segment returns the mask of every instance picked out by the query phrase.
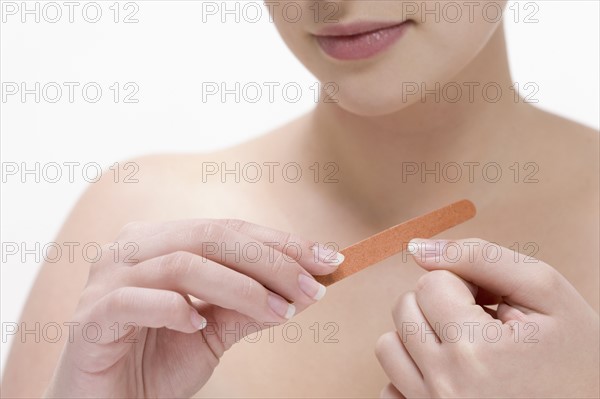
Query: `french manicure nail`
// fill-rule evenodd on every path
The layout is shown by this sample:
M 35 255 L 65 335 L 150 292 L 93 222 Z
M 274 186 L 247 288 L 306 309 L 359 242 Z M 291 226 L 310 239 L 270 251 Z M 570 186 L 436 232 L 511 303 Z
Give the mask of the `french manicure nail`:
M 420 260 L 425 261 L 430 261 L 434 260 L 439 261 L 444 246 L 444 242 L 440 240 L 434 240 L 417 238 L 411 240 L 408 244 L 408 248 L 410 253 L 414 255 L 420 255 Z
M 314 244 L 311 248 L 314 254 L 316 263 L 325 264 L 329 266 L 336 267 L 340 265 L 344 260 L 344 255 L 338 252 L 319 244 Z
M 299 286 L 304 293 L 308 296 L 317 301 L 321 299 L 325 295 L 326 291 L 325 286 L 321 284 L 314 279 L 303 274 L 299 274 L 298 280 L 299 282 Z
M 284 299 L 276 295 L 269 292 L 268 297 L 268 304 L 275 313 L 282 317 L 286 319 L 290 319 L 295 314 L 296 310 L 295 306 L 289 303 Z
M 196 312 L 197 311 L 193 310 L 191 311 L 191 315 L 190 317 L 192 325 L 198 330 L 205 328 L 207 324 L 207 320 Z

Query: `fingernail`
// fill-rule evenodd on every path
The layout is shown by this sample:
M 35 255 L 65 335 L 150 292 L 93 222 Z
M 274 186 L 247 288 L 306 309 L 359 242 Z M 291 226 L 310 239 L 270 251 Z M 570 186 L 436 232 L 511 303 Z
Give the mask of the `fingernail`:
M 311 248 L 314 254 L 316 263 L 325 264 L 329 266 L 336 267 L 340 265 L 344 260 L 344 255 L 338 252 L 319 244 L 314 244 Z
M 420 260 L 425 261 L 439 261 L 441 256 L 445 241 L 441 240 L 433 240 L 418 238 L 416 238 L 411 240 L 408 244 L 407 248 L 409 252 L 413 255 L 417 256 L 418 254 Z
M 268 304 L 275 313 L 282 317 L 286 319 L 290 319 L 295 314 L 296 310 L 295 306 L 289 303 L 281 297 L 271 293 L 268 293 Z
M 192 325 L 198 330 L 205 328 L 207 324 L 207 320 L 196 312 L 197 311 L 193 310 L 191 312 L 191 317 L 190 317 Z
M 314 279 L 310 277 L 303 274 L 299 274 L 298 280 L 299 282 L 299 286 L 304 293 L 308 296 L 317 301 L 324 297 L 326 292 L 326 288 L 321 284 Z

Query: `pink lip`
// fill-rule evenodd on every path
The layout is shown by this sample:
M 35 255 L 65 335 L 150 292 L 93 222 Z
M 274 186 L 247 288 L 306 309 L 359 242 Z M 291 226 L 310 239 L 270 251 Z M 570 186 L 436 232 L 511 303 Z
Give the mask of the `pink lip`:
M 334 25 L 327 27 L 319 32 L 315 37 L 322 50 L 328 55 L 334 58 L 342 60 L 355 60 L 368 58 L 383 51 L 389 47 L 399 39 L 410 25 L 413 21 L 405 21 L 401 23 L 362 22 L 345 25 Z

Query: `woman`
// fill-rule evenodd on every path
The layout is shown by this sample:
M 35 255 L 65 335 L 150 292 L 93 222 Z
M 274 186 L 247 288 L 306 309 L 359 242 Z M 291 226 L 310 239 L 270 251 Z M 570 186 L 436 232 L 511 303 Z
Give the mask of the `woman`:
M 66 260 L 43 267 L 23 314 L 23 323 L 72 323 L 74 331 L 54 343 L 14 342 L 2 389 L 7 396 L 81 396 L 373 397 L 381 391 L 386 396 L 598 396 L 598 132 L 539 110 L 513 94 L 501 21 L 491 12 L 503 8 L 505 2 L 459 3 L 460 18 L 427 14 L 423 3 L 396 1 L 336 1 L 332 2 L 294 2 L 303 12 L 298 22 L 285 13 L 285 7 L 269 7 L 281 36 L 304 65 L 324 84 L 322 99 L 312 112 L 256 140 L 212 155 L 159 155 L 133 160 L 139 165 L 138 185 L 114 185 L 108 178 L 88 190 L 73 211 L 56 242 L 106 243 L 100 261 Z M 450 243 L 415 242 L 414 257 L 394 257 L 333 286 L 326 294 L 310 275 L 327 274 L 344 265 L 336 250 L 404 220 L 462 198 L 469 198 L 478 206 L 477 218 L 444 234 L 444 238 L 483 237 Z M 439 341 L 427 339 L 436 324 L 497 323 L 502 337 L 498 342 L 487 335 L 453 345 L 450 331 L 433 332 Z M 262 166 L 263 179 L 235 178 L 237 168 Z M 483 256 L 487 241 L 500 244 L 500 261 Z M 294 322 L 256 334 L 257 329 L 281 323 L 292 317 Z M 501 302 L 496 311 L 472 305 Z M 535 330 L 534 343 L 519 339 Z M 434 259 L 424 255 L 444 248 Z

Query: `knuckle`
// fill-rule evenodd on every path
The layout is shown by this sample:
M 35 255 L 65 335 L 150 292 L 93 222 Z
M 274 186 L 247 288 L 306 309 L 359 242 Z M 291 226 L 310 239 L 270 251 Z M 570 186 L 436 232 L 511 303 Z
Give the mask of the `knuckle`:
M 225 227 L 217 223 L 210 221 L 206 223 L 192 229 L 192 234 L 193 238 L 197 239 L 202 242 L 209 242 L 219 244 L 222 242 L 225 235 L 226 229 Z
M 430 279 L 430 274 L 432 273 L 427 273 L 423 275 L 422 275 L 417 281 L 415 289 L 418 291 L 422 290 L 428 283 Z
M 80 296 L 78 304 L 78 308 L 82 309 L 86 309 L 93 308 L 106 293 L 107 292 L 105 287 L 99 284 L 92 284 L 89 280 L 85 287 Z
M 283 247 L 287 247 L 290 244 L 298 244 L 295 242 L 293 242 L 292 238 L 292 234 L 288 232 L 283 232 L 280 238 L 281 244 Z
M 403 307 L 407 302 L 409 300 L 413 293 L 412 291 L 407 291 L 402 294 L 397 298 L 395 303 L 393 307 L 393 309 L 399 309 Z
M 238 231 L 244 230 L 247 224 L 248 223 L 243 220 L 239 219 L 226 219 L 225 222 L 225 227 L 232 230 L 236 231 L 240 232 Z
M 202 221 L 199 223 L 176 229 L 167 233 L 172 241 L 181 243 L 183 247 L 193 247 L 205 242 L 212 242 L 219 243 L 223 234 L 224 227 L 220 225 L 216 222 L 211 220 L 206 221 Z
M 392 312 L 396 319 L 402 320 L 402 315 L 406 313 L 405 311 L 412 303 L 416 302 L 416 297 L 414 291 L 408 291 L 399 296 L 395 303 L 393 307 Z
M 277 257 L 270 263 L 269 267 L 269 271 L 270 273 L 275 275 L 279 275 L 283 272 L 285 265 L 287 262 L 283 253 L 279 252 L 277 252 Z
M 390 346 L 392 346 L 398 338 L 397 337 L 397 333 L 394 331 L 389 331 L 380 336 L 376 342 L 375 347 L 375 354 L 377 358 L 381 358 L 384 355 L 389 352 Z
M 96 250 L 98 255 L 92 258 L 85 259 L 89 265 L 89 279 L 96 278 L 102 275 L 104 271 L 109 270 L 111 274 L 116 270 L 113 266 L 122 260 L 118 256 L 122 251 L 118 250 L 118 243 L 106 243 L 102 245 L 97 245 Z
M 257 283 L 252 279 L 244 275 L 242 279 L 241 277 L 239 280 L 237 291 L 239 294 L 241 300 L 245 301 L 249 301 L 253 299 L 258 291 Z
M 118 251 L 119 245 L 118 241 L 111 243 L 106 243 L 99 246 L 100 258 L 94 261 L 89 262 L 91 265 L 104 266 L 115 263 L 120 261 L 118 254 L 123 251 Z
M 303 256 L 303 248 L 307 248 L 311 247 L 311 243 L 300 238 L 296 236 L 289 232 L 282 232 L 276 235 L 276 245 L 281 246 L 284 257 L 291 262 L 292 261 L 298 263 Z
M 103 304 L 102 310 L 106 312 L 117 313 L 122 312 L 132 306 L 134 299 L 131 290 L 126 287 L 119 287 L 107 295 Z
M 194 255 L 185 251 L 176 251 L 163 256 L 157 266 L 159 276 L 165 277 L 170 276 L 184 276 L 189 274 L 194 259 Z
M 173 313 L 186 311 L 188 304 L 184 297 L 180 294 L 176 292 L 172 291 L 165 291 L 161 299 L 163 303 L 167 309 L 172 309 Z
M 443 285 L 450 280 L 456 278 L 454 274 L 446 270 L 435 270 L 427 273 L 421 276 L 418 280 L 416 286 L 416 291 L 423 291 L 431 288 L 432 287 L 436 287 L 440 285 Z
M 136 232 L 143 228 L 145 224 L 145 223 L 138 221 L 131 221 L 133 222 L 129 222 L 122 226 L 118 234 L 118 237 L 124 237 L 128 235 Z
M 480 266 L 485 263 L 484 250 L 489 246 L 498 244 L 493 244 L 485 240 L 478 238 L 472 238 L 470 239 L 464 240 L 464 243 L 469 245 L 473 248 L 472 252 L 466 245 L 464 245 L 465 249 L 462 253 L 462 260 L 472 264 L 475 266 Z

